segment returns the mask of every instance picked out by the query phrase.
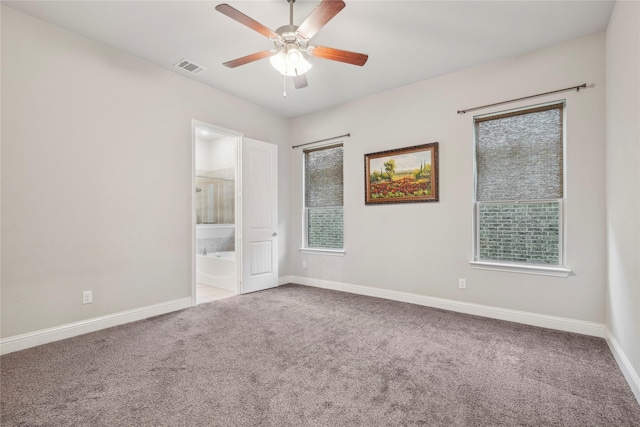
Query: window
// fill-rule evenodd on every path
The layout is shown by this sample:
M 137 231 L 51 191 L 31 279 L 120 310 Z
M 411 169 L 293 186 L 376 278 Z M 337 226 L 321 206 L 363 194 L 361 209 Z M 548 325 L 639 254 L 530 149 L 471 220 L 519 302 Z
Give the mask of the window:
M 564 115 L 564 103 L 557 103 L 494 115 L 475 117 L 476 182 L 475 197 L 475 261 L 536 266 L 563 267 L 563 237 L 564 165 L 563 157 L 564 135 L 563 129 Z
M 330 250 L 342 250 L 344 246 L 343 231 L 343 149 L 342 144 L 304 150 L 304 198 L 303 221 L 305 230 L 303 249 Z

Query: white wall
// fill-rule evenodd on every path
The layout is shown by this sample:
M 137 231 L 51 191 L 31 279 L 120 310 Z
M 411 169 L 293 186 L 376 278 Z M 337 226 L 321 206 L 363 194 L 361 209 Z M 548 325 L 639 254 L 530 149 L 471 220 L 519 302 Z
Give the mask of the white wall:
M 344 141 L 345 197 L 345 257 L 293 253 L 291 259 L 291 271 L 296 276 L 386 289 L 599 323 L 604 323 L 605 272 L 604 163 L 604 34 L 600 33 L 532 53 L 454 73 L 375 95 L 328 110 L 291 120 L 290 142 L 297 144 L 347 133 L 353 136 Z M 569 278 L 560 278 L 476 270 L 469 265 L 472 255 L 473 143 L 473 114 L 457 115 L 458 110 L 577 85 L 585 82 L 594 87 L 578 92 L 570 92 L 480 111 L 485 113 L 566 98 L 567 130 L 566 166 L 567 199 L 567 264 L 574 272 Z M 436 203 L 403 204 L 384 206 L 364 206 L 364 154 L 433 142 L 440 143 L 440 201 Z M 301 149 L 291 153 L 291 248 L 299 248 L 301 243 Z M 467 278 L 467 291 L 458 290 L 458 278 Z M 302 260 L 307 260 L 308 269 L 301 269 Z
M 223 169 L 228 168 L 236 167 L 237 163 L 237 148 L 235 138 L 227 137 L 217 140 L 211 144 L 211 154 L 212 166 L 211 170 Z M 283 150 L 287 147 L 283 144 Z
M 606 77 L 607 93 L 606 99 L 607 131 L 606 158 L 608 291 L 607 300 L 607 328 L 635 372 L 637 382 L 640 370 L 640 151 L 640 2 L 617 1 L 606 32 Z M 640 401 L 640 381 L 636 392 Z
M 213 169 L 211 166 L 212 153 L 211 155 L 212 145 L 211 141 L 202 139 L 196 137 L 195 142 L 195 170 L 209 170 Z
M 237 154 L 236 139 L 231 137 L 223 137 L 215 139 L 197 138 L 196 139 L 196 149 L 195 168 L 203 170 L 215 170 L 231 168 L 235 168 L 237 164 Z
M 191 217 L 192 118 L 243 133 L 247 136 L 280 144 L 280 236 L 286 239 L 288 200 L 288 122 L 271 112 L 23 14 L 2 5 L 2 283 L 2 338 L 191 296 Z M 82 290 L 93 290 L 94 304 L 81 305 Z M 286 250 L 280 256 L 280 270 L 287 275 Z

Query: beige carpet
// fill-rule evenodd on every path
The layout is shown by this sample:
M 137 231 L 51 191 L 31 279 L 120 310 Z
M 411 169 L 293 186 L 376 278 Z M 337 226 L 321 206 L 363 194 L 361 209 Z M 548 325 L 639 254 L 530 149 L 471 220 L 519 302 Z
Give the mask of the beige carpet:
M 0 360 L 1 426 L 444 426 L 640 426 L 640 409 L 603 339 L 532 327 L 373 298 L 293 285 L 229 298 L 174 313 L 2 356 Z

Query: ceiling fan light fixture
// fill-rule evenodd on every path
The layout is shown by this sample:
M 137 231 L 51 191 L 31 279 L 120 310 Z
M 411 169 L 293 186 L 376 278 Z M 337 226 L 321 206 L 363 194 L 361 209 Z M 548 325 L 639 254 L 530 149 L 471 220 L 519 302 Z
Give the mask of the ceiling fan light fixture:
M 299 76 L 305 74 L 312 66 L 306 59 L 301 51 L 292 47 L 287 52 L 281 51 L 271 57 L 270 62 L 275 69 L 282 74 L 288 76 Z
M 286 56 L 283 52 L 279 52 L 270 57 L 270 62 L 274 68 L 282 74 L 286 74 Z
M 296 65 L 301 62 L 302 56 L 302 55 L 298 49 L 292 48 L 287 52 L 286 57 L 287 63 L 291 65 Z

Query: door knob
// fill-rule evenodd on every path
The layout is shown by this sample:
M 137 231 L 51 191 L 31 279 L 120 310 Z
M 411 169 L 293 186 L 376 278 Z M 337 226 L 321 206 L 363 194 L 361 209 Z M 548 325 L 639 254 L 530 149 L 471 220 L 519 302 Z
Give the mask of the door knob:
M 276 232 L 275 232 L 271 235 L 274 237 L 275 237 L 279 234 Z

